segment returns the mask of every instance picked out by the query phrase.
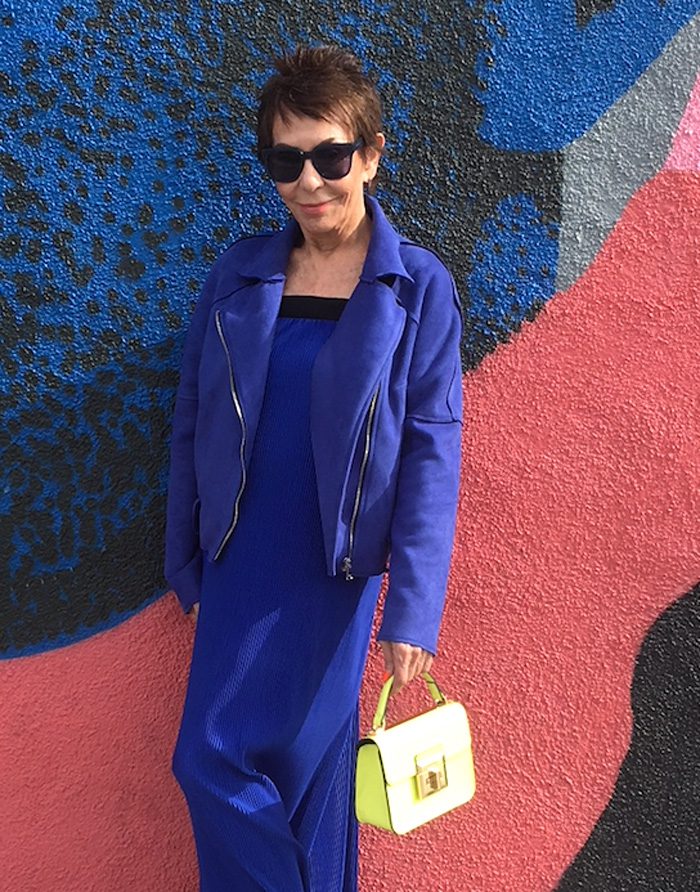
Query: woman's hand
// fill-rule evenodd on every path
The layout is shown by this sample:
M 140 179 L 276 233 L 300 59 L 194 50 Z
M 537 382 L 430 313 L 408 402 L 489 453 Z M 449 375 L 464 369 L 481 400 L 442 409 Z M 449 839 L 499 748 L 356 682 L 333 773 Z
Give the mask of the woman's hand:
M 395 676 L 391 693 L 397 693 L 401 688 L 423 672 L 429 670 L 433 661 L 433 655 L 419 647 L 404 643 L 380 641 L 387 673 Z
M 196 623 L 198 616 L 200 603 L 196 601 L 192 608 L 188 611 L 186 615 L 191 618 L 192 622 Z

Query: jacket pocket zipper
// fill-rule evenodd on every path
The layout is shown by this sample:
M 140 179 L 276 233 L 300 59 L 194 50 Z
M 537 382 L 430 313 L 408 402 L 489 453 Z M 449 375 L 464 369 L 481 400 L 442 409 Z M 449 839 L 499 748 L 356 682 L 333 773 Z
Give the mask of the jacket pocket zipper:
M 246 427 L 242 409 L 235 382 L 230 354 L 221 325 L 220 310 L 216 310 L 216 326 L 219 337 L 226 355 L 229 374 L 229 382 L 231 397 L 241 425 L 240 461 L 241 465 L 241 482 L 234 503 L 232 521 L 214 556 L 214 561 L 218 558 L 229 539 L 238 521 L 240 501 L 246 482 L 245 450 L 246 440 Z
M 352 569 L 352 555 L 354 546 L 355 530 L 361 499 L 362 491 L 370 450 L 374 416 L 380 388 L 378 386 L 371 399 L 367 414 L 367 425 L 365 436 L 364 449 L 359 472 L 358 482 L 355 494 L 353 509 L 349 526 L 348 551 L 342 562 L 341 567 L 347 581 L 353 580 Z

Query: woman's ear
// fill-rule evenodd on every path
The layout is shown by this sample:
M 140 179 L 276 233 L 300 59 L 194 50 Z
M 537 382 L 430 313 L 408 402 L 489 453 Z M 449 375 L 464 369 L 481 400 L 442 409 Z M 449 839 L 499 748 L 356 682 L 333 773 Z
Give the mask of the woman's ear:
M 374 181 L 376 179 L 379 163 L 386 144 L 384 133 L 379 132 L 375 134 L 375 140 L 373 145 L 366 147 L 365 176 L 365 183 L 368 187 L 370 191 L 373 191 Z
M 385 135 L 381 132 L 375 133 L 375 139 L 374 143 L 370 148 L 371 153 L 370 157 L 375 166 L 374 173 L 376 175 L 376 168 L 378 165 L 382 154 L 383 154 L 386 143 Z

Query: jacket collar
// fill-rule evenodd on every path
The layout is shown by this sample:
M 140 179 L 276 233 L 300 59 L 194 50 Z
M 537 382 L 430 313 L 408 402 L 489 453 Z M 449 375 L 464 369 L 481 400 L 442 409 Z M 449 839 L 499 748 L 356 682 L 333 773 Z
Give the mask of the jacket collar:
M 368 251 L 360 278 L 364 282 L 373 282 L 385 276 L 400 276 L 413 282 L 413 279 L 406 269 L 400 255 L 401 238 L 386 217 L 377 199 L 365 193 L 365 207 L 372 220 L 372 230 Z M 239 270 L 244 277 L 264 281 L 276 281 L 285 278 L 289 254 L 300 235 L 300 228 L 294 218 L 290 218 L 282 230 L 267 238 L 265 243 L 259 251 L 249 255 L 241 262 Z

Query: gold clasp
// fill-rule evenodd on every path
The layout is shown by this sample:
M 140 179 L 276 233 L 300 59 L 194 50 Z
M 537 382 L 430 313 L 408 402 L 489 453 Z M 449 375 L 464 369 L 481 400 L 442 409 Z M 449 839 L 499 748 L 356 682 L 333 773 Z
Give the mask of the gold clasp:
M 417 772 L 416 779 L 419 799 L 423 799 L 446 787 L 448 783 L 444 753 L 440 750 L 433 749 L 415 756 L 415 760 Z

